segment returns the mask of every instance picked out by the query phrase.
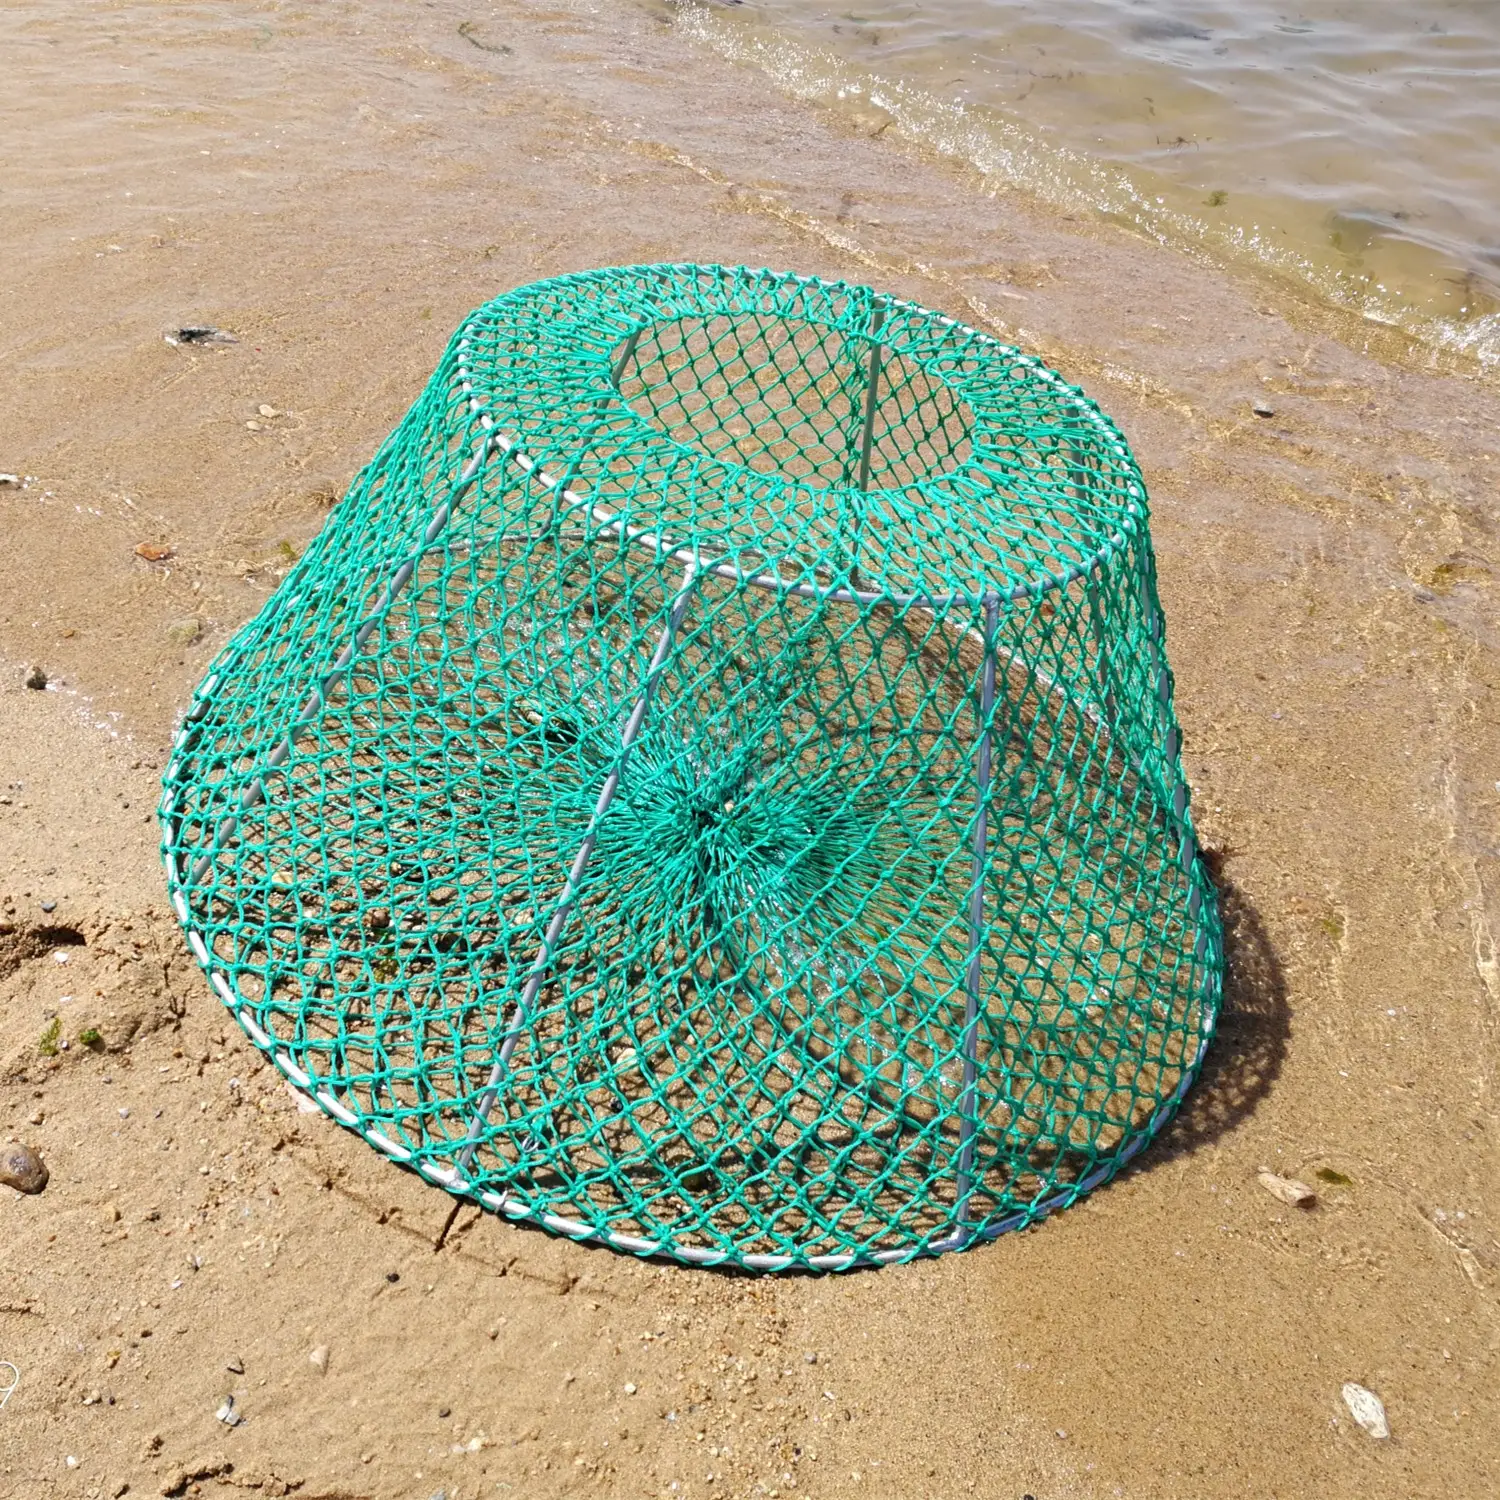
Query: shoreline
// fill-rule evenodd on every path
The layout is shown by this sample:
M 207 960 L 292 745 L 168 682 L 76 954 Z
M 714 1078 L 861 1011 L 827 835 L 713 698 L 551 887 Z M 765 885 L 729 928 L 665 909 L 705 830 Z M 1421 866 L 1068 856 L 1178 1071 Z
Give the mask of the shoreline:
M 1219 274 L 1244 281 L 1275 302 L 1283 314 L 1383 361 L 1492 381 L 1500 377 L 1500 313 L 1492 311 L 1461 320 L 1425 308 L 1433 286 L 1392 294 L 1370 272 L 1362 278 L 1302 250 L 1272 249 L 1276 225 L 1264 231 L 1258 222 L 1216 223 L 1194 212 L 1180 185 L 1034 132 L 1024 120 L 959 99 L 945 98 L 920 83 L 872 70 L 808 38 L 716 10 L 698 0 L 677 7 L 666 0 L 685 36 L 735 66 L 762 75 L 772 89 L 819 112 L 832 129 L 845 128 L 877 140 L 887 132 L 934 163 L 957 168 L 973 177 L 976 193 L 1025 201 L 1033 214 L 1112 227 Z M 1474 294 L 1488 306 L 1495 300 L 1481 288 Z
M 42 1495 L 153 1494 L 184 1473 L 207 1494 L 417 1495 L 711 1495 L 1140 1497 L 1489 1495 L 1500 1481 L 1500 1206 L 1496 1170 L 1500 1006 L 1492 902 L 1500 881 L 1500 645 L 1493 573 L 1500 556 L 1500 388 L 1383 362 L 1274 307 L 1252 287 L 1110 227 L 1063 222 L 890 138 L 869 141 L 701 51 L 643 11 L 505 3 L 478 17 L 458 4 L 121 6 L 82 17 L 27 0 L 0 20 L 18 80 L 0 113 L 15 182 L 1 233 L 12 309 L 0 346 L 0 470 L 36 478 L 0 491 L 12 551 L 0 646 L 0 1124 L 42 1152 L 53 1179 L 37 1198 L 5 1193 L 0 1352 L 23 1376 L 0 1416 L 0 1479 Z M 1232 969 L 1220 1034 L 1178 1121 L 1115 1182 L 1038 1229 L 930 1263 L 839 1277 L 757 1280 L 643 1264 L 465 1211 L 435 1252 L 451 1202 L 328 1123 L 302 1115 L 197 975 L 168 911 L 151 811 L 177 716 L 222 643 L 261 606 L 355 472 L 421 389 L 459 318 L 504 288 L 583 266 L 669 259 L 769 264 L 878 285 L 1016 341 L 1090 392 L 1122 427 L 1145 472 L 1196 821 L 1220 860 Z M 1376 1443 L 1354 1426 L 1338 1393 L 1349 1380 L 1382 1396 L 1394 1436 Z M 1261 1166 L 1318 1183 L 1317 1209 L 1288 1210 L 1255 1182 Z M 233 331 L 237 344 L 170 347 L 163 332 L 197 322 Z M 246 1420 L 232 1429 L 213 1415 L 231 1389 Z M 67 1051 L 37 1051 L 55 1017 Z M 37 663 L 57 690 L 22 686 Z

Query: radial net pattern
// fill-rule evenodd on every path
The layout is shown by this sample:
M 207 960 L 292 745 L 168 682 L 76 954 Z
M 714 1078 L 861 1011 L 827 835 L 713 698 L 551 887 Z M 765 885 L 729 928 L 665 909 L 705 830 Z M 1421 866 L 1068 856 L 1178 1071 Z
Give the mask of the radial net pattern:
M 229 643 L 198 690 L 164 781 L 164 851 L 174 905 L 210 981 L 255 1043 L 332 1116 L 447 1189 L 570 1235 L 703 1263 L 836 1268 L 963 1247 L 1061 1207 L 1115 1173 L 1168 1119 L 1196 1072 L 1216 1017 L 1223 963 L 1216 905 L 1189 822 L 1140 473 L 1119 433 L 1088 399 L 1034 359 L 941 315 L 852 285 L 716 266 L 600 270 L 519 288 L 470 315 L 423 393 L 260 614 Z

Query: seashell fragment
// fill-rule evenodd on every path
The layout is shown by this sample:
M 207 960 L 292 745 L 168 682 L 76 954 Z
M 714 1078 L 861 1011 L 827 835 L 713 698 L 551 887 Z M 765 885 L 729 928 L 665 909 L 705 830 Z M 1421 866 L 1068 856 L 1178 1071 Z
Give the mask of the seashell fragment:
M 1384 1407 L 1379 1397 L 1359 1384 L 1347 1381 L 1342 1387 L 1343 1399 L 1354 1421 L 1374 1439 L 1383 1440 L 1391 1436 Z
M 1316 1202 L 1316 1192 L 1306 1184 L 1298 1180 L 1281 1176 L 1263 1167 L 1257 1174 L 1257 1180 L 1263 1188 L 1288 1206 L 1306 1209 L 1314 1206 Z

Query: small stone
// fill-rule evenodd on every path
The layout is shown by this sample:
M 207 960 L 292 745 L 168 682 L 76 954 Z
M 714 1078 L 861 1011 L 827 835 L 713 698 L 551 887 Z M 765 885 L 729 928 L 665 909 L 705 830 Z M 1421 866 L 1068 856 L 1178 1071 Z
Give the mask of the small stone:
M 253 419 L 245 422 L 246 429 L 253 432 L 257 432 L 261 430 L 261 424 Z
M 327 1374 L 330 1354 L 329 1346 L 321 1345 L 314 1348 L 309 1355 L 309 1362 L 322 1374 Z
M 258 405 L 258 413 L 262 418 L 271 419 L 278 417 L 281 413 L 274 407 L 265 403 Z
M 818 1355 L 814 1352 L 808 1352 L 804 1354 L 804 1361 L 810 1365 L 815 1365 L 818 1361 Z
M 385 1274 L 385 1278 L 387 1282 L 393 1284 L 399 1282 L 400 1278 L 399 1272 L 394 1271 L 390 1271 Z
M 181 646 L 187 646 L 196 642 L 202 634 L 202 622 L 195 616 L 186 616 L 169 622 L 166 628 L 166 635 L 170 643 Z
M 158 562 L 166 560 L 173 556 L 174 550 L 172 546 L 164 543 L 143 542 L 136 545 L 134 549 L 135 555 L 149 562 Z
M 38 1194 L 46 1187 L 50 1174 L 38 1153 L 31 1147 L 17 1143 L 11 1143 L 0 1149 L 0 1183 L 27 1194 Z
M 110 1202 L 104 1206 L 103 1217 L 106 1224 L 114 1224 L 119 1222 L 121 1218 L 121 1212 L 117 1204 Z
M 1252 408 L 1253 413 L 1258 417 L 1265 419 L 1269 419 L 1275 416 L 1275 410 L 1270 406 L 1263 403 L 1256 403 Z
M 48 677 L 44 669 L 39 666 L 34 665 L 25 679 L 25 686 L 29 689 L 36 691 L 44 690 L 48 684 Z
M 238 1374 L 243 1374 L 245 1367 L 242 1359 L 236 1356 L 230 1359 L 226 1364 L 226 1370 L 231 1373 Z
M 22 482 L 20 474 L 11 473 L 0 473 L 0 486 L 20 486 Z
M 232 1427 L 239 1425 L 243 1420 L 236 1408 L 234 1398 L 231 1394 L 225 1398 L 215 1414 L 217 1420 L 226 1425 Z
M 1344 1402 L 1355 1422 L 1374 1439 L 1380 1440 L 1389 1439 L 1390 1432 L 1384 1407 L 1379 1397 L 1359 1384 L 1347 1381 L 1342 1387 L 1342 1395 Z
M 633 1396 L 637 1391 L 637 1387 L 634 1383 L 628 1382 L 622 1386 L 624 1394 L 628 1396 Z
M 1270 1194 L 1289 1206 L 1308 1210 L 1316 1204 L 1316 1192 L 1300 1180 L 1283 1177 L 1263 1167 L 1257 1174 L 1257 1181 Z
M 92 1405 L 100 1404 L 102 1399 L 101 1394 L 98 1390 L 90 1390 L 83 1398 L 83 1404 L 87 1406 Z
M 80 1462 L 75 1455 L 67 1455 L 65 1459 L 65 1463 L 68 1468 L 76 1468 Z
M 45 1112 L 39 1109 L 32 1112 L 28 1119 L 29 1123 L 35 1126 L 41 1125 L 45 1119 Z
M 53 900 L 46 900 L 39 903 L 41 911 L 49 914 L 56 910 L 57 902 Z
M 438 1415 L 439 1419 L 447 1419 L 451 1414 L 451 1409 L 447 1406 L 439 1407 Z
M 319 1106 L 306 1094 L 295 1088 L 289 1080 L 284 1080 L 284 1087 L 295 1103 L 299 1113 L 308 1114 L 317 1114 L 321 1113 Z

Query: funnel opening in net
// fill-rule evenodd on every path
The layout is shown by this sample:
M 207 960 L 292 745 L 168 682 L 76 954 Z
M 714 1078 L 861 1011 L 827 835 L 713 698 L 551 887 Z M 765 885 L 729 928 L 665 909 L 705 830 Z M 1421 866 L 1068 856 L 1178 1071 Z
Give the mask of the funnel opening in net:
M 950 474 L 968 462 L 974 415 L 947 384 L 898 351 L 884 349 L 879 339 L 806 319 L 758 313 L 676 319 L 646 326 L 616 349 L 616 386 L 632 409 L 676 442 L 756 472 L 814 486 L 904 487 Z

